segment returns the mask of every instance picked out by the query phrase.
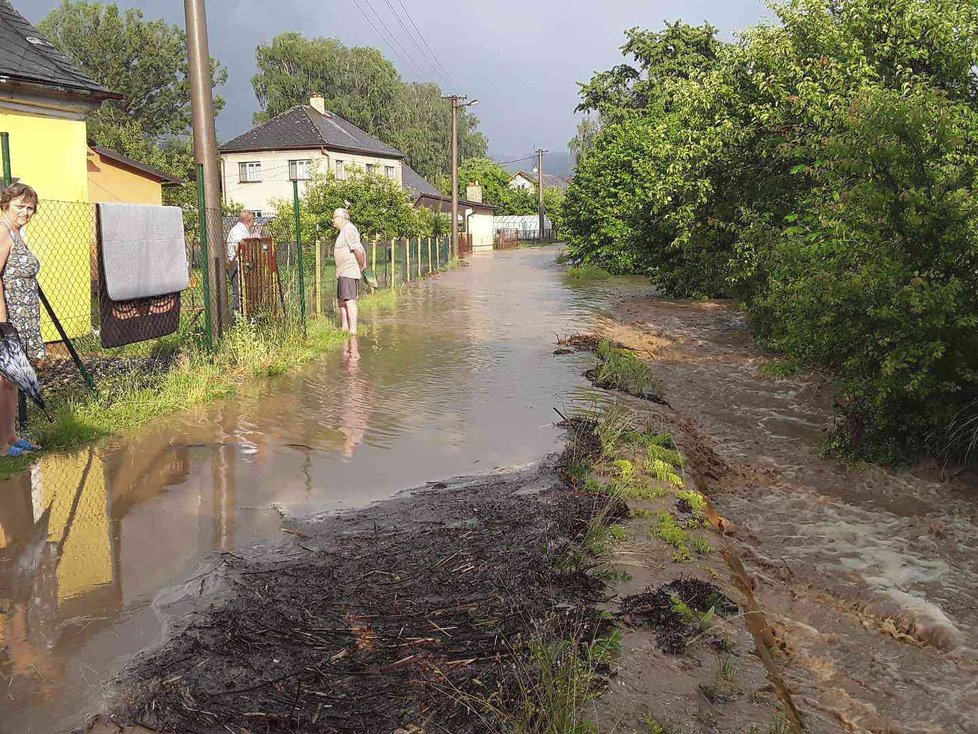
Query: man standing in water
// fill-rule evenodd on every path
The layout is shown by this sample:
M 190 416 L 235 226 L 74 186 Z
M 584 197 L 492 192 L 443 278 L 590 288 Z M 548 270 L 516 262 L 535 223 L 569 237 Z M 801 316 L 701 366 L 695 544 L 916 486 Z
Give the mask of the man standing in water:
M 348 210 L 340 208 L 335 210 L 332 219 L 332 223 L 339 233 L 334 246 L 334 256 L 337 280 L 337 298 L 340 309 L 342 330 L 356 336 L 358 311 L 357 302 L 358 286 L 362 273 L 362 269 L 366 267 L 366 253 L 361 242 L 358 228 L 351 222 Z

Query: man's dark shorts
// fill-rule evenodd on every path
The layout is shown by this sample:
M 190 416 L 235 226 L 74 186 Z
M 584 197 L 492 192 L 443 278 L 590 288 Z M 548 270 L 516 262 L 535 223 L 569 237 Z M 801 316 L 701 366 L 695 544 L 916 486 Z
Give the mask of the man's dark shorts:
M 351 300 L 357 300 L 358 294 L 358 280 L 353 278 L 343 277 L 339 277 L 337 283 L 337 300 L 341 302 Z

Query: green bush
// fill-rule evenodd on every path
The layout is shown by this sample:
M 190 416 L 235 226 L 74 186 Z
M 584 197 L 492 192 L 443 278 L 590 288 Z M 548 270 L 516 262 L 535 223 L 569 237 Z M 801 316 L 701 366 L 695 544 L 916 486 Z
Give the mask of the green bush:
M 565 235 L 574 261 L 601 264 L 614 271 L 645 273 L 669 294 L 684 296 L 735 296 L 741 300 L 759 337 L 793 363 L 826 367 L 834 373 L 846 426 L 834 444 L 868 456 L 890 459 L 947 447 L 964 451 L 973 444 L 978 381 L 978 81 L 978 6 L 953 0 L 850 0 L 790 0 L 774 5 L 776 21 L 747 30 L 735 44 L 720 44 L 711 28 L 675 25 L 658 34 L 632 30 L 624 50 L 635 62 L 597 75 L 582 91 L 582 110 L 599 112 L 603 127 L 582 159 L 567 196 Z

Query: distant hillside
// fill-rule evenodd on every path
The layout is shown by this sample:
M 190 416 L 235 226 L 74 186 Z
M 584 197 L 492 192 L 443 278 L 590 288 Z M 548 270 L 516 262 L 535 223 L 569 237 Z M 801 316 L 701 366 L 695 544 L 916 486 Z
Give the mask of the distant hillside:
M 544 165 L 545 173 L 566 177 L 572 175 L 574 167 L 572 157 L 568 151 L 555 151 L 548 153 L 545 157 Z M 532 159 L 509 164 L 504 164 L 503 168 L 513 173 L 521 170 L 532 171 L 535 166 L 535 160 Z M 504 161 L 514 159 L 517 155 L 497 155 L 492 157 L 498 161 Z

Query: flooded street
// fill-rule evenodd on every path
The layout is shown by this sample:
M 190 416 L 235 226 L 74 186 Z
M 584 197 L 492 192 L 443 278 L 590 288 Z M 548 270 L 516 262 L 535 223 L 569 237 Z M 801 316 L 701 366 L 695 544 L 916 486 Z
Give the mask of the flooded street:
M 28 473 L 0 486 L 0 673 L 0 732 L 52 732 L 77 723 L 79 716 L 97 709 L 107 681 L 124 658 L 152 644 L 161 636 L 161 616 L 153 603 L 160 591 L 193 578 L 198 565 L 215 551 L 231 551 L 281 536 L 286 518 L 361 507 L 428 482 L 536 461 L 556 449 L 561 439 L 552 408 L 564 406 L 575 392 L 588 393 L 582 359 L 553 360 L 555 335 L 590 328 L 593 297 L 563 285 L 552 247 L 470 258 L 468 266 L 410 287 L 393 313 L 379 316 L 353 347 L 327 355 L 297 375 L 265 385 L 255 394 L 159 422 L 124 440 L 44 459 Z
M 184 593 L 197 596 L 205 563 L 283 537 L 294 520 L 366 507 L 413 487 L 535 463 L 563 445 L 553 409 L 620 398 L 589 387 L 582 374 L 594 361 L 584 353 L 553 357 L 556 336 L 593 330 L 625 343 L 651 363 L 670 408 L 622 397 L 623 403 L 667 422 L 716 509 L 734 528 L 730 542 L 776 639 L 770 648 L 807 732 L 946 733 L 978 732 L 978 613 L 972 599 L 978 584 L 978 492 L 970 474 L 944 482 L 937 471 L 893 471 L 875 467 L 845 467 L 819 455 L 825 431 L 832 423 L 831 389 L 818 377 L 775 379 L 761 370 L 766 361 L 730 304 L 662 301 L 638 280 L 572 288 L 562 281 L 553 249 L 523 250 L 471 258 L 468 266 L 409 287 L 393 313 L 379 315 L 356 343 L 324 357 L 295 375 L 255 387 L 251 394 L 156 423 L 132 436 L 69 454 L 46 457 L 29 472 L 0 486 L 0 733 L 64 731 L 105 706 L 108 682 L 127 658 L 157 643 L 166 633 L 166 608 Z M 639 652 L 636 678 L 655 681 L 677 701 L 673 662 Z M 640 559 L 648 572 L 665 566 L 659 546 Z M 426 520 L 419 508 L 387 502 L 384 507 L 407 507 L 421 526 Z M 702 705 L 706 699 L 693 687 L 684 699 Z

